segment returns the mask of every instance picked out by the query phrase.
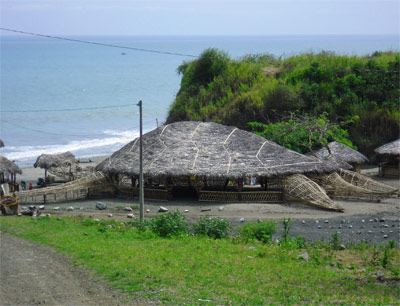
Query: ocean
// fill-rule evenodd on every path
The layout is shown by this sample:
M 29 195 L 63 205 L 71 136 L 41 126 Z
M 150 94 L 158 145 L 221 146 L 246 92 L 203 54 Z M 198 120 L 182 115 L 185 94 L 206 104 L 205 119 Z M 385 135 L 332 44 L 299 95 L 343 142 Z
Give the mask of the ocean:
M 0 77 L 0 137 L 6 145 L 0 149 L 0 154 L 14 161 L 21 167 L 32 166 L 38 156 L 43 153 L 52 154 L 69 151 L 79 158 L 109 155 L 139 135 L 139 110 L 136 105 L 139 100 L 143 100 L 143 126 L 144 132 L 152 130 L 165 121 L 169 109 L 179 89 L 181 76 L 177 74 L 177 69 L 183 62 L 193 60 L 193 57 L 109 47 L 41 37 L 0 35 L 1 72 Z M 225 51 L 233 58 L 239 58 L 247 54 L 266 53 L 286 57 L 303 52 L 333 51 L 339 54 L 364 55 L 379 51 L 399 51 L 399 36 L 315 36 L 219 37 L 208 36 L 146 37 L 105 37 L 95 36 L 93 37 L 70 37 L 76 39 L 142 49 L 199 56 L 206 48 L 217 48 Z

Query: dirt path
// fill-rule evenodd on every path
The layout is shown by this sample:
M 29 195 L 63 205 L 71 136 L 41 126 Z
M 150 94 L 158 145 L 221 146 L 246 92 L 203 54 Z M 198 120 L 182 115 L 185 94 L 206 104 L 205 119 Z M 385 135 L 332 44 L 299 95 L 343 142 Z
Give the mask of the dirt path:
M 121 305 L 121 300 L 126 299 L 122 294 L 100 282 L 88 272 L 80 268 L 71 265 L 68 258 L 56 253 L 53 249 L 30 242 L 5 234 L 0 234 L 0 305 L 60 305 L 64 306 L 103 305 Z M 131 299 L 127 301 L 129 305 L 149 305 L 147 303 Z

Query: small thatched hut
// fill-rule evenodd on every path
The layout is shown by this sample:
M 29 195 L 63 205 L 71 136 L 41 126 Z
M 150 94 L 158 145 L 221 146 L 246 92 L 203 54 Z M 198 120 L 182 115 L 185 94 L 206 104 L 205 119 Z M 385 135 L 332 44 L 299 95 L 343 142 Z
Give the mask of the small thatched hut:
M 379 166 L 379 171 L 380 175 L 387 177 L 399 177 L 400 173 L 399 169 L 400 149 L 400 138 L 396 140 L 375 149 L 375 151 L 379 156 L 380 160 L 382 161 Z
M 6 181 L 11 184 L 10 185 L 10 191 L 14 191 L 16 184 L 16 175 L 18 174 L 22 174 L 22 171 L 16 164 L 5 157 L 0 155 L 0 183 L 5 183 Z
M 78 164 L 78 162 L 75 157 L 71 152 L 63 152 L 65 153 L 53 154 L 43 154 L 39 156 L 34 164 L 35 168 L 39 167 L 45 170 L 45 178 L 47 178 L 47 171 L 52 173 L 53 171 L 56 176 L 59 172 L 64 173 L 71 173 L 71 177 L 72 175 L 71 170 L 72 166 Z
M 368 161 L 368 158 L 359 152 L 355 150 L 344 144 L 334 141 L 328 144 L 324 147 L 318 150 L 313 153 L 309 153 L 309 155 L 314 155 L 320 159 L 329 159 L 333 162 L 337 164 L 342 168 L 349 168 L 346 166 L 351 165 L 354 171 L 360 172 L 360 165 Z
M 339 168 L 326 161 L 322 161 L 314 157 L 306 156 L 283 147 L 260 136 L 237 128 L 209 122 L 178 122 L 161 127 L 143 135 L 143 161 L 144 177 L 148 184 L 154 184 L 161 185 L 170 190 L 181 184 L 195 188 L 200 200 L 206 201 L 211 197 L 220 196 L 224 193 L 211 194 L 217 187 L 220 192 L 230 187 L 235 188 L 238 192 L 242 191 L 244 182 L 249 177 L 255 178 L 265 190 L 278 189 L 282 187 L 280 179 L 293 174 L 314 173 L 324 173 L 331 172 Z M 96 169 L 119 181 L 124 177 L 130 178 L 134 187 L 139 176 L 139 137 L 99 164 Z M 233 192 L 222 196 L 237 196 Z M 232 198 L 233 202 L 238 198 Z

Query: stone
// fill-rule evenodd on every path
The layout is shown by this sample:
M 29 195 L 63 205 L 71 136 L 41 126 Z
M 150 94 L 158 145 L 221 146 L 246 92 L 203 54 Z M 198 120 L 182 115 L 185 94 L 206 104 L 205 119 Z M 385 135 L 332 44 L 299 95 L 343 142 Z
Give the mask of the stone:
M 300 259 L 302 259 L 306 261 L 309 261 L 309 254 L 306 252 L 299 254 L 298 257 Z
M 87 236 L 89 234 L 85 232 L 84 235 Z
M 346 220 L 344 218 L 342 221 L 341 219 L 341 224 L 347 223 L 346 222 Z
M 381 218 L 380 217 L 379 222 L 386 222 L 385 218 Z
M 101 220 L 97 218 L 96 218 L 92 220 L 98 222 Z
M 17 216 L 20 217 L 23 215 L 20 213 L 18 213 Z
M 71 206 L 67 208 L 67 211 L 73 211 L 75 209 Z
M 315 220 L 315 224 L 316 222 L 318 225 L 319 221 L 320 220 Z
M 103 202 L 96 202 L 96 209 L 101 210 L 103 210 L 107 209 L 107 203 Z
M 146 213 L 150 213 L 150 209 L 146 209 Z
M 80 210 L 84 210 L 84 207 L 80 207 Z
M 340 229 L 342 229 L 342 226 L 340 225 L 337 227 Z
M 362 234 L 362 231 L 357 231 L 357 234 Z
M 318 229 L 321 229 L 322 228 L 319 224 L 318 227 Z
M 124 210 L 126 211 L 128 211 L 132 212 L 134 210 L 130 207 L 125 207 Z
M 323 221 L 326 223 L 329 223 L 329 221 L 327 220 Z
M 54 207 L 53 210 L 59 210 L 61 208 L 59 207 Z
M 390 226 L 388 224 L 384 224 L 383 227 L 388 228 Z
M 256 247 L 252 246 L 248 248 L 250 249 L 248 250 L 256 250 Z
M 307 222 L 303 220 L 302 223 L 303 224 L 305 224 Z
M 245 220 L 243 217 L 239 219 L 239 222 L 243 223 Z
M 348 228 L 352 228 L 352 225 L 349 225 Z
M 371 232 L 369 229 L 368 234 L 372 234 L 372 230 Z
M 134 218 L 134 215 L 132 214 L 127 214 L 127 218 Z
M 44 210 L 45 208 L 45 206 L 44 205 L 40 205 L 39 208 L 40 210 Z
M 111 218 L 113 217 L 113 214 L 108 214 L 108 217 Z
M 187 209 L 183 211 L 186 213 L 188 213 L 190 211 Z
M 347 247 L 343 244 L 340 244 L 338 247 L 339 250 L 345 250 L 346 248 Z
M 374 221 L 377 222 L 379 221 L 378 218 L 375 218 Z
M 158 212 L 168 212 L 168 208 L 161 206 L 160 206 L 158 210 Z
M 384 238 L 388 238 L 388 235 L 385 234 L 383 237 Z
M 363 219 L 360 221 L 363 223 L 365 223 L 365 220 Z
M 218 210 L 221 211 L 225 210 L 224 209 L 224 206 L 219 206 Z
M 373 222 L 372 218 L 371 220 L 370 218 L 369 222 Z
M 48 213 L 48 214 L 45 215 L 48 217 L 52 216 Z

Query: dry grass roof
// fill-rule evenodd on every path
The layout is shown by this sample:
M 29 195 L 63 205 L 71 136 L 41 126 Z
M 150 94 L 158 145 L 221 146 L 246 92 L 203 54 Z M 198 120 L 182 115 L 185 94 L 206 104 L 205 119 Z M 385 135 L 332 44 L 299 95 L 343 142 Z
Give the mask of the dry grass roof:
M 355 150 L 344 144 L 335 141 L 328 144 L 328 145 L 314 152 L 315 156 L 320 159 L 330 159 L 335 162 L 343 168 L 349 168 L 345 165 L 352 164 L 362 164 L 368 161 L 368 158 L 359 152 Z
M 285 176 L 298 173 L 322 173 L 334 171 L 338 168 L 327 162 L 323 162 L 314 157 L 306 156 L 283 147 L 262 137 L 240 129 L 210 122 L 178 122 L 161 127 L 143 135 L 143 160 L 144 175 L 148 177 L 177 176 L 203 176 L 217 178 L 241 178 L 246 175 L 271 177 L 272 176 Z M 134 177 L 139 175 L 139 137 L 99 164 L 95 169 L 112 175 L 121 174 Z
M 78 162 L 75 158 L 75 156 L 70 152 L 63 152 L 65 153 L 55 154 L 43 154 L 38 157 L 34 165 L 35 168 L 39 167 L 43 169 L 48 169 L 52 167 L 63 166 L 73 164 L 77 164 Z
M 7 173 L 14 174 L 19 173 L 17 174 L 22 174 L 22 171 L 16 164 L 5 157 L 0 155 L 0 173 L 6 174 Z
M 400 138 L 396 140 L 375 149 L 375 152 L 382 155 L 386 154 L 388 155 L 392 155 L 399 156 L 400 154 Z

